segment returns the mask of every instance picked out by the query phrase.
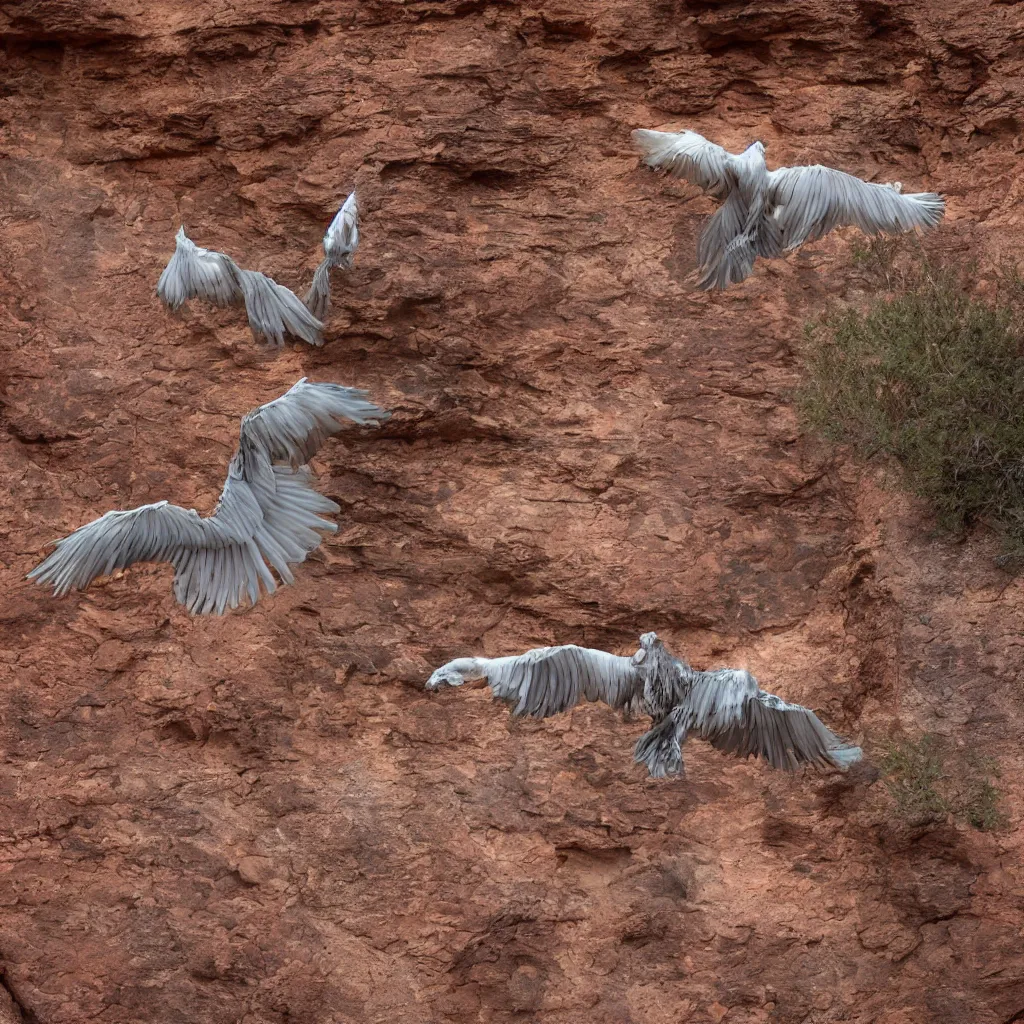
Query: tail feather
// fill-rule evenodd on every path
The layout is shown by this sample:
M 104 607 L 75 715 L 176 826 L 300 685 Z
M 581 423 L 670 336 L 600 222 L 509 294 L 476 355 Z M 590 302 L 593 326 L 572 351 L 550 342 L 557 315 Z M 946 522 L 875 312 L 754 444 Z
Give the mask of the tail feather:
M 304 300 L 306 306 L 315 318 L 321 321 L 325 321 L 330 308 L 331 289 L 330 278 L 331 263 L 329 259 L 325 259 L 318 267 L 314 274 L 311 286 Z
M 781 227 L 774 215 L 769 215 L 762 218 L 758 226 L 756 242 L 756 254 L 763 258 L 778 258 L 784 254 L 784 247 Z
M 638 739 L 634 748 L 634 760 L 647 766 L 651 776 L 657 778 L 682 774 L 683 770 L 682 751 L 682 744 L 686 736 L 686 729 L 679 726 L 670 715 Z
M 715 262 L 701 268 L 702 272 L 698 282 L 698 287 L 704 290 L 723 289 L 734 283 L 738 283 L 749 277 L 752 272 L 757 253 L 755 246 L 755 238 L 744 234 L 737 236 L 730 241 L 721 257 Z

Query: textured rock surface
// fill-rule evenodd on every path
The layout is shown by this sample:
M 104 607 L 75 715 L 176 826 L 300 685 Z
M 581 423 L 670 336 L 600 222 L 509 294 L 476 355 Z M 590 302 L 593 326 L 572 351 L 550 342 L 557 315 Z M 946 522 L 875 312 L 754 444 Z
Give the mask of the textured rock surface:
M 695 293 L 688 279 L 707 200 L 637 168 L 629 128 L 689 125 L 735 147 L 761 137 L 773 165 L 817 159 L 950 196 L 950 221 L 933 243 L 986 261 L 1019 253 L 1024 6 L 978 2 L 573 0 L 534 8 L 458 0 L 174 3 L 169 0 L 9 0 L 0 11 L 0 402 L 0 622 L 0 807 L 0 1017 L 40 1022 L 467 1022 L 999 1024 L 1024 1018 L 1021 834 L 901 825 L 869 768 L 846 779 L 784 776 L 692 746 L 685 783 L 651 783 L 628 759 L 638 728 L 593 707 L 544 723 L 511 723 L 480 691 L 428 696 L 419 689 L 430 667 L 470 650 L 494 655 L 567 640 L 628 652 L 641 630 L 656 629 L 697 664 L 747 664 L 770 690 L 817 707 L 831 726 L 876 750 L 891 733 L 932 729 L 998 760 L 1012 823 L 1020 820 L 1024 585 L 993 570 L 985 536 L 958 547 L 933 540 L 921 508 L 800 435 L 788 396 L 798 376 L 792 347 L 808 314 L 867 287 L 847 237 L 831 237 L 718 298 Z M 245 614 L 193 621 L 172 601 L 169 567 L 139 567 L 59 602 L 21 580 L 51 540 L 107 509 L 163 498 L 211 510 L 244 412 L 303 376 L 365 386 L 397 415 L 381 433 L 348 432 L 318 459 L 322 489 L 344 506 L 341 529 L 277 596 Z M 354 184 L 365 214 L 356 270 L 335 277 L 335 308 L 323 350 L 256 351 L 240 312 L 197 306 L 175 320 L 153 298 L 177 228 L 300 291 L 308 284 L 325 224 Z

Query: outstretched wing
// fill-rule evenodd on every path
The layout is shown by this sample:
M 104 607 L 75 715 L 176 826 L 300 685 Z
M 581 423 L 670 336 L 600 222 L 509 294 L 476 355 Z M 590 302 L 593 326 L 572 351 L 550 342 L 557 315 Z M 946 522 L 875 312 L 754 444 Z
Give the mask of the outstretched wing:
M 55 550 L 28 576 L 52 587 L 57 597 L 87 586 L 93 579 L 142 561 L 167 561 L 175 566 L 174 596 L 194 613 L 223 613 L 226 607 L 236 608 L 246 595 L 251 603 L 258 601 L 262 587 L 268 594 L 277 588 L 271 568 L 284 583 L 294 582 L 289 566 L 302 562 L 321 542 L 323 533 L 334 533 L 338 527 L 320 514 L 338 512 L 340 507 L 316 491 L 306 462 L 329 435 L 339 431 L 342 417 L 366 424 L 385 419 L 389 415 L 364 399 L 365 392 L 332 384 L 310 384 L 303 378 L 285 395 L 243 418 L 239 448 L 229 464 L 227 479 L 215 512 L 209 517 L 162 502 L 127 511 L 110 512 L 58 542 Z
M 244 301 L 239 276 L 239 268 L 227 255 L 196 246 L 187 236 L 182 226 L 177 233 L 175 251 L 160 277 L 157 286 L 157 293 L 162 302 L 172 310 L 176 310 L 188 299 L 201 298 L 220 306 L 240 304 Z
M 325 235 L 323 243 L 325 252 L 332 265 L 348 269 L 352 266 L 353 258 L 359 242 L 359 210 L 354 190 L 349 196 L 331 223 Z
M 363 425 L 381 425 L 391 414 L 367 400 L 365 390 L 329 383 L 311 383 L 303 377 L 282 396 L 250 412 L 243 418 L 240 429 L 243 442 L 247 439 L 268 453 L 273 462 L 287 461 L 293 466 L 303 465 L 312 458 L 328 438 L 342 429 L 344 419 Z
M 644 155 L 644 162 L 650 167 L 665 170 L 674 176 L 685 179 L 718 198 L 723 198 L 730 192 L 726 171 L 729 154 L 726 150 L 695 132 L 670 133 L 641 129 L 632 131 L 632 140 Z
M 310 487 L 308 469 L 265 465 L 268 476 L 252 484 L 243 478 L 240 457 L 235 455 L 216 511 L 209 517 L 161 501 L 132 510 L 109 512 L 58 542 L 55 550 L 28 575 L 42 584 L 52 586 L 56 597 L 87 586 L 95 579 L 138 562 L 169 562 L 175 567 L 174 596 L 194 614 L 223 613 L 226 608 L 237 608 L 246 596 L 255 605 L 262 588 L 271 594 L 277 586 L 268 564 L 286 584 L 294 581 L 288 565 L 300 562 L 337 526 L 317 514 L 339 511 L 337 506 Z
M 495 696 L 515 705 L 512 714 L 544 718 L 568 709 L 583 701 L 602 701 L 617 709 L 623 708 L 643 686 L 642 677 L 632 659 L 572 645 L 532 649 L 522 655 L 492 659 L 482 658 L 458 659 L 435 671 L 427 682 L 427 689 L 437 689 L 444 685 L 460 685 L 465 679 L 484 678 Z
M 754 677 L 748 671 L 724 669 L 718 671 L 694 673 L 695 679 L 684 702 L 672 712 L 678 724 L 697 733 L 718 749 L 744 757 L 752 755 L 764 758 L 775 768 L 794 770 L 804 763 L 844 768 L 861 758 L 860 748 L 846 744 L 825 727 L 810 709 L 783 701 L 778 697 L 760 690 Z
M 289 333 L 314 346 L 321 346 L 323 342 L 322 331 L 324 326 L 292 291 L 259 272 L 239 269 L 239 280 L 250 328 L 255 338 L 264 337 L 279 347 L 284 344 L 284 334 Z
M 942 197 L 934 193 L 902 194 L 894 185 L 870 183 L 841 171 L 820 165 L 776 169 L 769 173 L 768 208 L 775 207 L 775 218 L 781 229 L 783 245 L 787 250 L 820 238 L 836 227 L 853 224 L 869 235 L 931 229 L 936 226 L 944 215 L 945 204 Z
M 230 532 L 223 522 L 203 519 L 195 512 L 162 501 L 125 511 L 110 511 L 57 542 L 55 550 L 27 576 L 53 588 L 55 596 L 63 596 L 72 589 L 84 589 L 92 580 L 141 561 L 171 561 L 187 551 L 211 551 L 230 543 Z M 251 518 L 252 509 L 245 509 L 244 497 L 226 489 L 220 503 L 228 510 L 238 504 L 236 519 L 239 524 Z

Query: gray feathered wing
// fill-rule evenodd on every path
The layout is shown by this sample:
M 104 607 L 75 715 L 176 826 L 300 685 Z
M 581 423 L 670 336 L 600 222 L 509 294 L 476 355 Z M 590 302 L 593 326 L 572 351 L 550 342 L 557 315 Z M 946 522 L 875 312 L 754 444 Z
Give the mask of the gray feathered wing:
M 664 170 L 697 186 L 719 199 L 724 199 L 730 189 L 726 169 L 730 154 L 722 147 L 711 142 L 695 132 L 669 133 L 636 128 L 631 134 L 634 143 L 643 153 L 644 162 L 650 167 Z
M 742 757 L 756 756 L 765 758 L 773 767 L 790 770 L 806 764 L 844 768 L 860 758 L 860 748 L 846 744 L 822 724 L 814 712 L 803 706 L 788 703 L 760 689 L 755 678 L 747 671 L 726 669 L 710 672 L 695 673 L 696 680 L 686 697 L 672 712 L 672 719 L 684 730 L 694 731 L 718 749 Z
M 226 254 L 198 247 L 188 238 L 182 226 L 177 234 L 175 252 L 162 273 L 157 285 L 157 295 L 168 308 L 175 310 L 190 299 L 199 298 L 221 306 L 237 305 L 245 307 L 250 328 L 256 341 L 262 338 L 278 346 L 284 345 L 284 334 L 291 334 L 314 346 L 323 345 L 322 331 L 323 325 L 291 291 L 260 272 L 243 270 Z
M 273 461 L 286 461 L 293 466 L 303 465 L 313 457 L 328 437 L 341 430 L 345 420 L 362 425 L 376 426 L 388 419 L 390 414 L 369 401 L 365 390 L 331 383 L 311 383 L 303 377 L 282 396 L 247 414 L 242 420 L 241 435 L 267 451 Z
M 285 333 L 290 334 L 314 346 L 321 346 L 323 325 L 291 290 L 277 283 L 264 274 L 254 271 L 240 270 L 241 286 L 248 322 L 254 339 L 265 338 L 277 346 L 283 346 Z
M 820 165 L 776 169 L 769 172 L 768 208 L 774 207 L 774 218 L 779 227 L 783 249 L 790 250 L 806 242 L 817 240 L 837 227 L 850 225 L 858 227 L 868 235 L 891 234 L 934 228 L 944 216 L 945 203 L 942 197 L 934 193 L 903 194 L 890 185 L 870 183 L 844 172 Z
M 162 302 L 173 311 L 190 299 L 199 298 L 222 307 L 244 302 L 241 286 L 240 270 L 231 258 L 225 254 L 198 247 L 189 239 L 181 226 L 176 236 L 175 251 L 161 275 L 157 285 L 157 293 Z
M 314 274 L 310 288 L 305 297 L 304 302 L 310 313 L 321 321 L 325 321 L 330 309 L 331 287 L 330 273 L 332 264 L 325 258 L 318 266 Z
M 168 561 L 175 567 L 174 594 L 194 614 L 221 613 L 247 600 L 254 605 L 263 589 L 270 594 L 277 588 L 271 567 L 285 584 L 294 582 L 289 566 L 303 561 L 337 525 L 319 516 L 339 511 L 339 506 L 314 490 L 308 468 L 292 458 L 290 452 L 314 454 L 325 437 L 336 432 L 356 402 L 357 422 L 375 422 L 388 415 L 351 394 L 357 389 L 306 383 L 303 379 L 283 397 L 251 413 L 243 421 L 239 448 L 229 464 L 227 480 L 214 513 L 208 517 L 162 501 L 132 510 L 109 512 L 58 542 L 55 550 L 28 575 L 61 596 L 73 589 L 84 589 L 93 579 L 142 561 Z M 304 423 L 309 425 L 310 438 L 299 437 Z
M 427 682 L 427 688 L 436 689 L 446 685 L 459 685 L 467 679 L 484 678 L 495 696 L 513 705 L 513 714 L 544 718 L 569 709 L 584 701 L 602 701 L 617 709 L 625 707 L 642 688 L 643 681 L 632 659 L 574 645 L 532 649 L 522 655 L 498 658 L 466 658 L 453 661 L 435 671 Z
M 330 272 L 333 267 L 351 269 L 359 240 L 359 210 L 355 192 L 352 192 L 330 224 L 323 240 L 325 257 L 315 272 L 311 287 L 304 300 L 311 313 L 322 321 L 329 314 L 331 294 Z

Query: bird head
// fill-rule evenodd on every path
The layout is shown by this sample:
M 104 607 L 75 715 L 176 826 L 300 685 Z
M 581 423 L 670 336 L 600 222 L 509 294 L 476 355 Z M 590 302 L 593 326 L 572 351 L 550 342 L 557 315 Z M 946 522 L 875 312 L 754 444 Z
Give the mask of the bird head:
M 654 651 L 662 647 L 662 644 L 655 632 L 650 632 L 643 634 L 640 638 L 640 648 L 634 655 L 632 660 L 636 665 L 644 662 L 650 652 Z
M 457 670 L 453 668 L 449 665 L 445 665 L 433 672 L 425 684 L 426 690 L 437 690 L 447 686 L 461 686 L 465 681 L 463 675 Z

